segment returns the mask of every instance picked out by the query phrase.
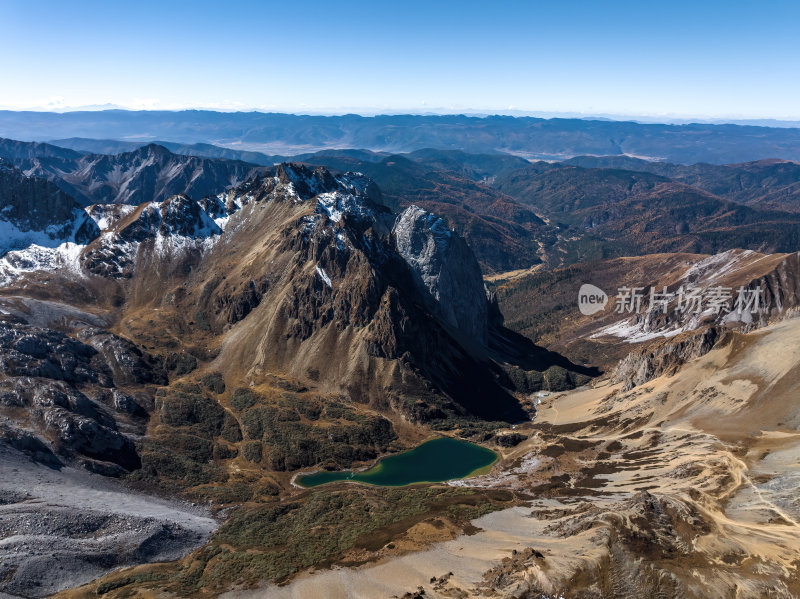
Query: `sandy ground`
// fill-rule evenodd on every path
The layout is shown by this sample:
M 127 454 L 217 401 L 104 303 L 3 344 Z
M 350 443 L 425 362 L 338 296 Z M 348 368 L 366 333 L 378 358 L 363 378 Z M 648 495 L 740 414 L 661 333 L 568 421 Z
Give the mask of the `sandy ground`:
M 501 560 L 534 544 L 545 555 L 555 555 L 556 540 L 547 537 L 543 532 L 548 523 L 532 516 L 534 509 L 523 507 L 515 507 L 486 515 L 473 521 L 482 531 L 437 544 L 424 551 L 407 554 L 378 564 L 355 568 L 338 568 L 305 574 L 286 586 L 269 585 L 254 591 L 235 591 L 222 596 L 231 599 L 240 599 L 245 597 L 277 599 L 315 599 L 322 597 L 334 599 L 390 597 L 423 587 L 429 596 L 438 596 L 448 588 L 476 589 L 484 580 L 483 574 Z M 599 552 L 593 553 L 589 545 L 580 547 L 576 544 L 572 553 L 559 550 L 558 562 L 565 562 L 599 558 Z M 431 579 L 445 576 L 452 571 L 445 589 L 435 590 Z M 535 503 L 537 508 L 554 508 L 558 502 L 543 501 Z
M 57 470 L 33 462 L 20 453 L 0 443 L 0 597 L 42 597 L 63 589 L 83 584 L 114 568 L 137 563 L 177 559 L 205 542 L 218 524 L 203 509 L 131 492 L 115 481 L 68 467 Z

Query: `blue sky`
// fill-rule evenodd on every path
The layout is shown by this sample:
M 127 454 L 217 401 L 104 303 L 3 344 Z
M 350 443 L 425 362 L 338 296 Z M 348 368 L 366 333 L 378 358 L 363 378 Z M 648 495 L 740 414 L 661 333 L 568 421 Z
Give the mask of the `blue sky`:
M 663 116 L 800 119 L 800 2 L 565 2 L 337 2 L 143 1 L 65 2 L 0 0 L 0 107 L 73 107 L 108 103 L 137 108 L 184 108 L 262 109 L 297 112 L 520 111 Z

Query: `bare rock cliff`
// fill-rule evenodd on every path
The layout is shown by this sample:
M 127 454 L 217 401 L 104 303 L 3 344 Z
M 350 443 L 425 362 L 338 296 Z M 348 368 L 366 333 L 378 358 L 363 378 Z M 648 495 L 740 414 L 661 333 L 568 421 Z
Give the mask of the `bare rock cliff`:
M 479 265 L 471 250 L 462 237 L 450 230 L 441 218 L 416 206 L 411 206 L 400 214 L 393 229 L 395 248 L 412 269 L 416 285 L 427 299 L 430 309 L 466 337 L 484 346 L 488 343 L 488 304 Z

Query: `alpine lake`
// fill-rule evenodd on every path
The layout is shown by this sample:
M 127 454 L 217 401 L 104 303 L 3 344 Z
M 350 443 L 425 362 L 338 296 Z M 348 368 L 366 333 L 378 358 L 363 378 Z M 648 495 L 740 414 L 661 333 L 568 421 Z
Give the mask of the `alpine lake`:
M 315 487 L 329 483 L 342 481 L 363 483 L 378 486 L 399 487 L 421 483 L 433 483 L 465 478 L 469 476 L 487 472 L 498 457 L 493 451 L 475 444 L 446 437 L 441 437 L 423 443 L 413 449 L 381 459 L 372 467 L 363 471 L 324 471 L 303 475 L 298 475 L 294 482 L 303 487 Z

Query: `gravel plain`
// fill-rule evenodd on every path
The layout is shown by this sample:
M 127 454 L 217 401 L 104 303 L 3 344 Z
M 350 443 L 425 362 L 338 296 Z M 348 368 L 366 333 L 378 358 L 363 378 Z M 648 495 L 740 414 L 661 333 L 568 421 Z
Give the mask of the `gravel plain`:
M 8 597 L 44 597 L 61 590 L 83 584 L 115 568 L 142 563 L 177 559 L 205 543 L 218 524 L 205 509 L 186 503 L 169 501 L 129 490 L 117 481 L 68 467 L 58 469 L 34 462 L 25 455 L 0 443 L 0 599 Z

